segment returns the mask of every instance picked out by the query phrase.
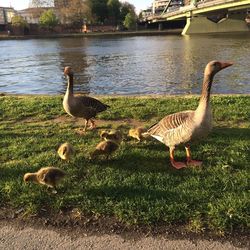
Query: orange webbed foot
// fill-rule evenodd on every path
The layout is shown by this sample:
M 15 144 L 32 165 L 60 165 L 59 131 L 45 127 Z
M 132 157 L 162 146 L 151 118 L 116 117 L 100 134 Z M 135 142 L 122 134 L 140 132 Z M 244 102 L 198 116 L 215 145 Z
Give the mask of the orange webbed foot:
M 188 160 L 187 163 L 188 166 L 193 166 L 198 167 L 202 165 L 202 161 L 194 160 Z
M 89 128 L 91 130 L 92 130 L 96 129 L 96 125 L 94 121 L 92 120 L 90 120 L 91 124 Z
M 172 166 L 177 169 L 180 169 L 188 167 L 187 166 L 185 163 L 181 162 L 171 161 Z

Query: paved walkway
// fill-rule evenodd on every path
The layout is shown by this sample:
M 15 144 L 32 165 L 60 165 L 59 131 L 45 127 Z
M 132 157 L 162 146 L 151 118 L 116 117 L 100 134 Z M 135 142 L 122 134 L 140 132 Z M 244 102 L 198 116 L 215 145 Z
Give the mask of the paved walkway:
M 215 250 L 248 249 L 247 247 L 241 248 L 235 246 L 229 242 L 224 242 L 205 240 L 197 240 L 193 241 L 187 240 L 177 240 L 167 239 L 163 237 L 146 237 L 139 239 L 127 239 L 117 235 L 106 235 L 96 236 L 83 234 L 69 232 L 65 231 L 59 232 L 48 229 L 37 229 L 27 226 L 20 227 L 12 225 L 13 224 L 4 223 L 4 225 L 0 225 L 0 250 L 20 250 L 18 249 L 33 250 L 39 249 L 46 250 L 52 249 L 65 250 L 82 249 L 87 250 L 91 249 L 110 250 L 127 250 L 140 249 L 157 250 L 159 249 L 176 250 L 180 249 L 191 250 L 199 249 L 204 250 L 208 249 Z

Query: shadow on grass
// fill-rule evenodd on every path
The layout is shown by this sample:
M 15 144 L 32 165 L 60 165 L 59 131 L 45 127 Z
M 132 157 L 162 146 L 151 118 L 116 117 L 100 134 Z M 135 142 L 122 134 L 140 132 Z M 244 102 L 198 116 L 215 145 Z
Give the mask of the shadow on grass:
M 226 139 L 224 140 L 228 141 L 228 139 L 239 140 L 237 139 L 244 140 L 250 140 L 250 128 L 231 128 L 219 127 L 215 127 L 212 132 L 208 138 L 216 138 Z
M 125 198 L 133 199 L 139 197 L 147 197 L 148 200 L 159 200 L 164 199 L 165 203 L 166 202 L 173 200 L 177 200 L 175 198 L 180 196 L 180 192 L 171 190 L 166 190 L 162 191 L 162 190 L 149 189 L 141 187 L 141 188 L 127 186 L 119 187 L 103 187 L 103 186 L 100 188 L 86 188 L 85 192 L 87 196 L 91 196 L 91 200 L 95 197 L 105 196 L 106 197 L 110 197 L 115 200 L 122 200 Z M 182 200 L 183 198 L 183 192 L 182 195 Z M 188 199 L 188 197 L 185 198 Z

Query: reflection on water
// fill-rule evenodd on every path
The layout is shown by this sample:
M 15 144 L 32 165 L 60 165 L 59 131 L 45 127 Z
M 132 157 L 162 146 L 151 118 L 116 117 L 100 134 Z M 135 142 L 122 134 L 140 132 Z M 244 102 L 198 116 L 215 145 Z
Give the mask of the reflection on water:
M 248 60 L 250 52 L 249 34 L 241 34 L 227 35 L 223 34 L 210 36 L 161 36 L 127 37 L 71 38 L 13 41 L 0 41 L 0 92 L 27 94 L 53 94 L 66 92 L 66 81 L 63 76 L 63 68 L 70 65 L 75 73 L 75 87 L 77 91 L 95 94 L 177 94 L 196 93 L 200 92 L 204 68 L 207 62 L 214 60 L 228 60 L 234 62 L 234 66 L 221 72 L 216 76 L 213 88 L 213 93 L 250 93 L 249 69 Z

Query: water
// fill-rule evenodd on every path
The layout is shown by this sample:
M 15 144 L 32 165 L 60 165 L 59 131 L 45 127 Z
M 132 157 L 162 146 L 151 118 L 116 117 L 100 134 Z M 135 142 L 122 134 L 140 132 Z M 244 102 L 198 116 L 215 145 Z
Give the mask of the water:
M 185 37 L 176 35 L 166 36 L 111 37 L 46 39 L 36 40 L 17 40 L 0 41 L 0 92 L 20 94 L 56 94 L 65 92 L 67 84 L 63 74 L 64 66 L 71 66 L 75 73 L 75 90 L 93 94 L 121 94 L 128 95 L 133 94 L 137 95 L 150 94 L 181 94 L 200 93 L 204 67 L 210 60 L 226 60 L 235 62 L 233 66 L 222 71 L 216 75 L 214 84 L 212 88 L 213 93 L 250 93 L 250 75 L 249 71 L 250 41 L 250 34 L 221 34 L 223 35 Z

